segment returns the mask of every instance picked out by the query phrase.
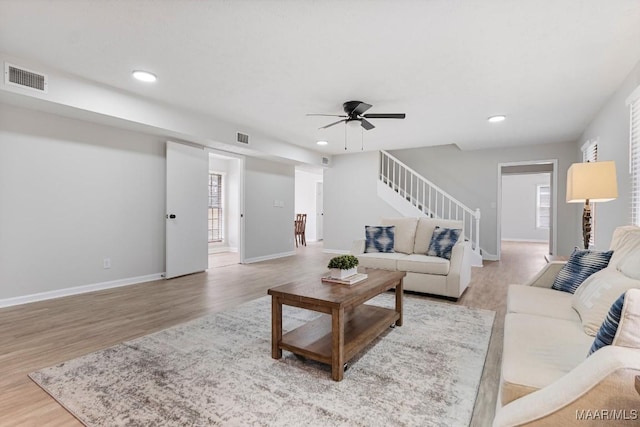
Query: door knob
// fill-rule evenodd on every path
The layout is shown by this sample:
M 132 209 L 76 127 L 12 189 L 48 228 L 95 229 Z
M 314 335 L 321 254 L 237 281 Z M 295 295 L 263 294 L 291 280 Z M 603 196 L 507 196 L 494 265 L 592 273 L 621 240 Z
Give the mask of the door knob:
M 174 214 L 170 214 L 166 216 L 169 219 L 175 219 L 176 217 L 176 215 Z

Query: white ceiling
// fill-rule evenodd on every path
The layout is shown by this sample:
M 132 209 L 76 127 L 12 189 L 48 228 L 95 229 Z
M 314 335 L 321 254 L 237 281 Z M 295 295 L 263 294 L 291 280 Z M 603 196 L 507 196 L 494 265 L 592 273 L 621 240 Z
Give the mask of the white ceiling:
M 371 120 L 377 128 L 363 133 L 365 149 L 389 149 L 457 143 L 462 149 L 574 141 L 640 59 L 640 0 L 508 0 L 282 1 L 55 0 L 0 0 L 0 51 L 144 96 L 257 129 L 281 140 L 326 153 L 344 153 L 344 125 L 335 126 L 323 133 L 316 128 L 335 120 L 330 117 L 306 117 L 306 113 L 342 113 L 342 102 L 357 99 L 374 105 L 370 113 L 405 112 L 406 120 Z M 160 79 L 153 85 L 137 83 L 129 75 L 134 68 L 155 72 Z M 360 150 L 360 132 L 349 136 L 349 150 Z M 508 120 L 500 124 L 487 123 L 487 116 L 506 113 Z M 331 142 L 324 148 L 314 145 L 319 137 Z

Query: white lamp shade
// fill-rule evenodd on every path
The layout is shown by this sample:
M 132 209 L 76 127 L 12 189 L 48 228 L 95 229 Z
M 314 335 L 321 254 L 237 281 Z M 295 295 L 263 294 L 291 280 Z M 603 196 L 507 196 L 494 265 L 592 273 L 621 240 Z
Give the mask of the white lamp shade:
M 567 173 L 567 188 L 566 201 L 569 203 L 584 203 L 587 199 L 591 202 L 603 202 L 613 200 L 618 196 L 615 161 L 603 161 L 601 162 L 596 162 L 576 163 L 571 165 Z

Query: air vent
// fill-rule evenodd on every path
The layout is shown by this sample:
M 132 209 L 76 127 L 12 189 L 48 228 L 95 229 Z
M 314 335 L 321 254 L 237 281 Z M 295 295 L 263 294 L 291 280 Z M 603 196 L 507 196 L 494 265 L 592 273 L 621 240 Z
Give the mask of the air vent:
M 241 133 L 242 132 L 237 132 L 237 142 L 245 144 L 249 144 L 249 135 Z
M 43 74 L 7 63 L 5 63 L 5 84 L 27 88 L 47 93 L 47 76 Z
M 325 157 L 322 157 L 322 165 L 329 165 L 329 158 Z

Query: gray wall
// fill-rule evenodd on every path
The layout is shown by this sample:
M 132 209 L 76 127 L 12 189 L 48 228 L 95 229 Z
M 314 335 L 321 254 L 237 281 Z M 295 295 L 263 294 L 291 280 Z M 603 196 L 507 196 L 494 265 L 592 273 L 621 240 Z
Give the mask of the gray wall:
M 490 254 L 497 254 L 497 211 L 495 205 L 497 197 L 498 163 L 558 159 L 558 201 L 564 200 L 566 191 L 566 171 L 575 158 L 575 142 L 555 144 L 546 144 L 506 148 L 462 151 L 453 145 L 391 151 L 393 155 L 473 209 L 480 208 L 482 214 L 480 243 L 482 248 Z M 333 166 L 325 171 L 325 249 L 330 250 L 348 250 L 354 238 L 363 238 L 363 224 L 376 222 L 381 216 L 398 216 L 397 212 L 377 198 L 376 187 L 378 160 L 378 152 L 366 152 L 334 156 L 332 160 Z M 558 202 L 558 254 L 569 254 L 574 246 L 580 244 L 580 233 L 576 234 L 577 206 Z
M 359 152 L 354 154 L 337 155 L 332 158 L 332 167 L 325 170 L 324 175 L 324 248 L 328 251 L 348 251 L 351 247 L 354 239 L 364 239 L 364 226 L 378 224 L 381 217 L 387 217 L 400 216 L 397 212 L 377 196 L 376 179 L 378 172 L 378 152 Z
M 0 299 L 9 298 L 160 273 L 164 272 L 165 232 L 165 142 L 160 138 L 0 104 Z M 104 257 L 111 257 L 112 269 L 103 269 Z
M 294 254 L 294 243 L 293 239 L 294 225 L 294 201 L 295 173 L 294 166 L 255 158 L 246 158 L 245 163 L 245 211 L 245 262 L 252 262 L 279 256 Z M 276 201 L 281 202 L 282 207 L 273 206 Z
M 541 174 L 502 174 L 502 187 L 501 238 L 505 240 L 543 242 L 549 241 L 550 228 L 537 228 L 536 223 L 537 201 L 537 185 L 550 185 L 550 173 Z
M 591 139 L 598 139 L 598 160 L 612 160 L 616 162 L 619 195 L 616 200 L 597 204 L 596 211 L 595 234 L 595 244 L 598 249 L 607 249 L 610 242 L 613 230 L 618 226 L 630 223 L 630 194 L 631 190 L 629 168 L 629 107 L 625 104 L 626 99 L 640 83 L 640 63 L 638 63 L 629 75 L 589 125 L 578 142 L 575 154 L 575 161 L 582 161 L 582 155 L 580 148 L 585 142 Z M 578 222 L 578 232 L 581 233 L 580 226 Z M 580 216 L 581 211 L 576 215 Z

